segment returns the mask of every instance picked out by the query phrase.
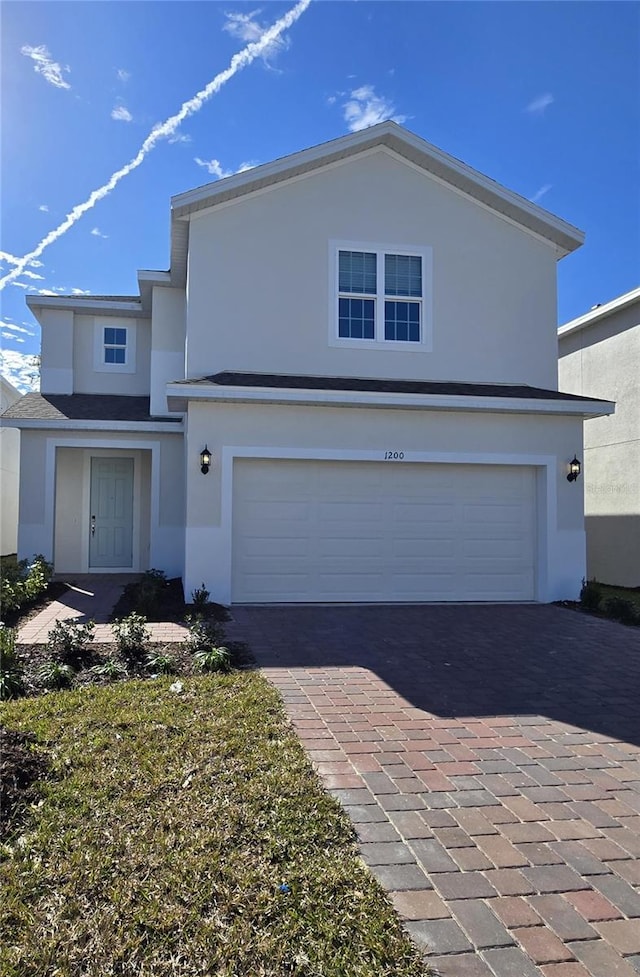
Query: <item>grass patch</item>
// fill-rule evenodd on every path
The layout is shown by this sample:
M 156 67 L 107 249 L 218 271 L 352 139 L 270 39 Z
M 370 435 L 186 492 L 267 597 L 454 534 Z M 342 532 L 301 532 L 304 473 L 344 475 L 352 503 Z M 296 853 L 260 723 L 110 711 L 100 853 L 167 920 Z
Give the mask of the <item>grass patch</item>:
M 240 672 L 227 675 L 183 678 L 181 695 L 171 691 L 171 678 L 87 688 L 7 703 L 2 710 L 6 727 L 33 734 L 53 769 L 21 832 L 4 845 L 1 971 L 4 977 L 33 977 L 54 972 L 61 977 L 194 977 L 199 974 L 225 977 L 417 977 L 428 972 L 378 886 L 358 858 L 353 829 L 337 803 L 322 790 L 297 738 L 288 726 L 276 691 L 256 672 Z

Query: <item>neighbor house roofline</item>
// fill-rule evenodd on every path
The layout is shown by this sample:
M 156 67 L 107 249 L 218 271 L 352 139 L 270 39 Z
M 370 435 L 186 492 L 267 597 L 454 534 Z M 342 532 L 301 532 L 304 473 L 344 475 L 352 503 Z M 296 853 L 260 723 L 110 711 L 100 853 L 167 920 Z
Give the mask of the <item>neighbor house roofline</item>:
M 559 338 L 569 335 L 594 324 L 611 314 L 622 310 L 640 300 L 640 286 L 605 303 L 594 307 L 586 313 L 564 324 L 557 329 Z

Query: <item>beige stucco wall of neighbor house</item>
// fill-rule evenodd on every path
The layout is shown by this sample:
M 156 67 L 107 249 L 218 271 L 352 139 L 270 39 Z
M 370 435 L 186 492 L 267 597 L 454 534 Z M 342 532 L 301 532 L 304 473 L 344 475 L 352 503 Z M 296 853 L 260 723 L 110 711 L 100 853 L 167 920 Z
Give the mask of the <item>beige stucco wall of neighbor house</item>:
M 600 316 L 582 328 L 559 337 L 559 376 L 561 389 L 573 393 L 616 401 L 615 415 L 585 420 L 584 443 L 584 473 L 587 540 L 587 575 L 605 583 L 635 587 L 640 585 L 640 296 L 633 304 Z
M 277 187 L 199 213 L 191 219 L 188 269 L 187 376 L 194 377 L 229 370 L 349 376 L 509 382 L 556 388 L 557 379 L 556 316 L 556 255 L 553 246 L 384 150 L 380 149 Z M 433 323 L 432 351 L 348 348 L 329 345 L 330 329 L 334 329 L 335 298 L 330 294 L 330 241 L 403 248 L 432 248 L 432 288 L 424 299 Z
M 17 547 L 20 435 L 19 431 L 9 428 L 1 428 L 0 433 L 0 555 L 15 554 Z M 23 396 L 5 377 L 0 377 L 0 414 Z
M 127 396 L 149 396 L 150 387 L 151 321 L 146 319 L 124 317 L 75 315 L 73 349 L 73 393 L 111 394 Z M 96 368 L 100 358 L 96 355 L 102 351 L 103 330 L 105 326 L 118 328 L 124 326 L 129 330 L 129 343 L 135 335 L 135 362 L 131 371 L 122 372 L 117 368 Z
M 26 470 L 42 471 L 42 478 L 22 480 L 20 501 L 21 513 L 18 547 L 20 557 L 39 551 L 54 562 L 56 572 L 87 572 L 90 518 L 90 458 L 96 456 L 112 455 L 134 457 L 134 549 L 135 569 L 146 570 L 152 566 L 164 570 L 170 576 L 181 576 L 183 568 L 184 540 L 184 462 L 182 434 L 148 433 L 143 432 L 37 431 L 22 431 L 21 461 Z
M 151 323 L 152 337 L 150 361 L 150 393 L 151 399 L 150 410 L 152 415 L 157 416 L 168 414 L 165 385 L 173 380 L 185 377 L 186 311 L 186 295 L 184 289 L 161 287 L 154 287 L 152 299 L 152 318 Z
M 231 593 L 231 543 L 233 472 L 233 449 L 256 449 L 262 457 L 319 457 L 361 460 L 364 451 L 368 460 L 381 460 L 389 448 L 399 448 L 407 454 L 418 453 L 422 460 L 538 465 L 538 599 L 542 601 L 576 598 L 585 569 L 582 483 L 570 484 L 566 478 L 568 461 L 582 450 L 582 418 L 578 417 L 459 412 L 272 405 L 216 405 L 191 402 L 189 410 L 186 451 L 188 525 L 186 533 L 185 593 L 205 582 L 215 600 L 227 603 Z M 200 473 L 199 454 L 206 442 L 213 453 L 213 464 L 207 476 Z

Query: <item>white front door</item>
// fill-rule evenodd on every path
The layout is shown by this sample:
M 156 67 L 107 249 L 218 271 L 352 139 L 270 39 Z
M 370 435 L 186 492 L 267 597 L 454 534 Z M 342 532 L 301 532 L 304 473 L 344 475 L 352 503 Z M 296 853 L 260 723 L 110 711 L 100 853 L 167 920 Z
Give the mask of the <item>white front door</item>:
M 89 568 L 131 568 L 133 564 L 133 492 L 134 458 L 92 457 L 91 462 L 90 527 Z
M 234 464 L 232 601 L 241 602 L 528 601 L 535 597 L 535 474 L 533 468 L 452 464 L 397 464 L 346 462 L 259 460 L 242 459 Z

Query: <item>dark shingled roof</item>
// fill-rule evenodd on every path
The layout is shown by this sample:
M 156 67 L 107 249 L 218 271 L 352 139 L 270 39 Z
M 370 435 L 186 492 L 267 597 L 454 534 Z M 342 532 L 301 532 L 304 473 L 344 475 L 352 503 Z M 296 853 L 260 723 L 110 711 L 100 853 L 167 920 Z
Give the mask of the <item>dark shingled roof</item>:
M 29 393 L 6 410 L 2 416 L 6 418 L 51 421 L 71 420 L 124 421 L 149 422 L 156 419 L 149 414 L 150 397 L 140 397 L 93 394 L 76 394 L 68 395 Z M 180 422 L 180 418 L 163 417 L 157 419 Z
M 191 380 L 175 381 L 189 385 L 204 385 L 311 390 L 372 392 L 481 397 L 499 397 L 517 399 L 530 399 L 593 402 L 596 398 L 583 397 L 557 391 L 523 385 L 484 383 L 381 379 L 247 373 L 225 371 L 213 375 Z

